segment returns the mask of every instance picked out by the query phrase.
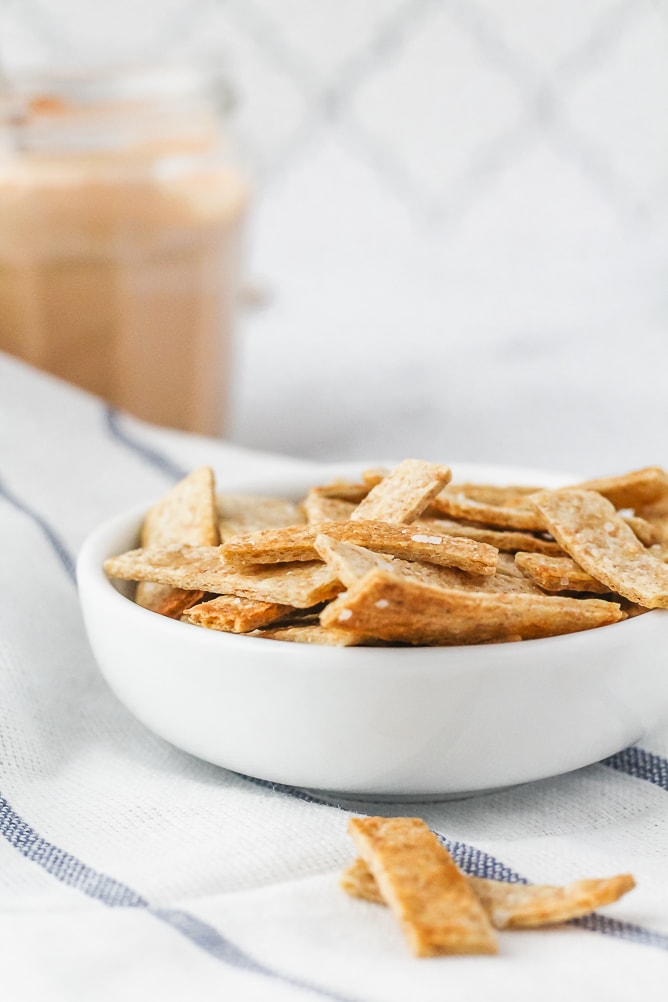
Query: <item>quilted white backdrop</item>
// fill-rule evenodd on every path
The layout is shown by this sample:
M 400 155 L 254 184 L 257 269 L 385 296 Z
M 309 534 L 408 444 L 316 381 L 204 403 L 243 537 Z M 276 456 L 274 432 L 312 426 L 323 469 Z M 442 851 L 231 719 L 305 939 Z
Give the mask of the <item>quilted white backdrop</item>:
M 153 0 L 87 4 L 81 0 L 15 0 L 3 6 L 0 50 L 5 68 L 211 52 L 225 64 L 239 98 L 238 129 L 259 188 L 251 242 L 251 277 L 267 290 L 267 305 L 247 318 L 240 340 L 234 434 L 243 444 L 320 457 L 407 453 L 580 467 L 583 472 L 668 459 L 663 434 L 668 416 L 663 374 L 668 363 L 668 6 L 664 0 L 503 0 L 283 0 Z M 508 410 L 527 416 L 508 430 Z

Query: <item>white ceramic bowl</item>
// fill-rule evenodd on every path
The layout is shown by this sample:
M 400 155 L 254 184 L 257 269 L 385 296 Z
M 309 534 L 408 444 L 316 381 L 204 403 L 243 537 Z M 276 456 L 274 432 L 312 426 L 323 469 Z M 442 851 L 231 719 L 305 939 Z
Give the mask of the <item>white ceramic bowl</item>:
M 656 611 L 609 626 L 565 636 L 507 644 L 437 648 L 343 648 L 303 645 L 221 633 L 167 619 L 133 604 L 123 583 L 109 581 L 102 570 L 103 559 L 136 546 L 142 513 L 134 509 L 108 521 L 91 534 L 81 550 L 77 569 L 82 608 L 90 641 L 103 675 L 122 703 L 152 731 L 189 753 L 231 770 L 275 782 L 355 796 L 429 798 L 468 794 L 552 776 L 595 762 L 639 740 L 668 712 L 668 611 Z M 353 477 L 367 464 L 316 468 L 308 476 L 248 485 L 248 491 L 297 498 L 310 486 L 339 474 Z M 457 479 L 554 485 L 566 480 L 537 471 L 461 466 L 454 469 Z

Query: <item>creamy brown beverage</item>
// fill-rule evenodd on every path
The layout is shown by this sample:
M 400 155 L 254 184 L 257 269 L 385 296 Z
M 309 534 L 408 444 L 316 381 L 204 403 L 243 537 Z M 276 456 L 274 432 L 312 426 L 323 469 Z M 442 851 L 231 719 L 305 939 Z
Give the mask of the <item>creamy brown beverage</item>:
M 218 117 L 200 94 L 170 92 L 136 98 L 137 84 L 131 97 L 99 100 L 99 85 L 82 100 L 29 96 L 7 122 L 0 150 L 0 348 L 97 394 L 113 404 L 151 422 L 208 434 L 219 434 L 225 426 L 232 332 L 238 299 L 240 238 L 248 197 L 247 186 L 222 149 Z

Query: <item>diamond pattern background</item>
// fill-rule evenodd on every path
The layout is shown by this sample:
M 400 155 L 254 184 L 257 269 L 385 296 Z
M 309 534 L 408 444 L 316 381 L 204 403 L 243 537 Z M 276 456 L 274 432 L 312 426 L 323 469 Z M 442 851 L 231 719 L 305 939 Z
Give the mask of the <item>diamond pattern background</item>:
M 49 66 L 162 56 L 213 55 L 224 64 L 239 98 L 236 126 L 259 191 L 251 242 L 253 276 L 269 289 L 269 306 L 248 318 L 240 348 L 235 435 L 250 444 L 319 456 L 387 452 L 387 428 L 402 426 L 392 451 L 433 451 L 467 418 L 467 458 L 532 458 L 534 432 L 512 446 L 496 433 L 509 391 L 527 400 L 536 436 L 547 436 L 555 463 L 568 445 L 557 441 L 545 402 L 555 365 L 584 398 L 571 415 L 571 433 L 596 457 L 616 455 L 605 433 L 616 419 L 604 413 L 623 398 L 628 332 L 665 352 L 664 371 L 668 352 L 668 0 L 364 0 L 156 0 L 86 3 L 82 0 L 6 0 L 0 11 L 0 61 L 7 74 L 22 65 Z M 462 380 L 486 359 L 488 365 L 473 397 L 462 390 Z M 661 385 L 647 397 L 655 420 Z M 322 393 L 324 369 L 332 400 Z M 364 402 L 374 398 L 373 421 Z M 334 398 L 346 395 L 344 414 Z M 601 463 L 582 460 L 588 472 Z

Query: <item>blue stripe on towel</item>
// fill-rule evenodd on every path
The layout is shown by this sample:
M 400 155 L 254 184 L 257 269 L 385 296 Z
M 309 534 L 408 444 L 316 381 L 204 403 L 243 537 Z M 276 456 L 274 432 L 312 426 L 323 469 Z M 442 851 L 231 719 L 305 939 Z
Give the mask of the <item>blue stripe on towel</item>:
M 658 755 L 636 746 L 632 746 L 602 761 L 601 764 L 624 774 L 647 781 L 668 791 L 668 760 Z
M 48 541 L 70 579 L 75 581 L 75 561 L 57 533 L 45 518 L 11 492 L 4 483 L 0 480 L 0 497 L 2 497 L 18 511 L 28 516 L 41 531 Z
M 134 453 L 147 463 L 157 469 L 171 479 L 179 480 L 186 476 L 187 471 L 158 450 L 146 444 L 123 428 L 120 422 L 118 412 L 108 405 L 105 409 L 105 422 L 107 430 L 111 437 Z
M 359 1002 L 352 997 L 339 994 L 282 973 L 258 962 L 223 936 L 213 927 L 190 913 L 177 909 L 151 907 L 146 899 L 127 885 L 87 865 L 76 857 L 43 838 L 14 811 L 6 799 L 0 795 L 0 834 L 28 860 L 35 863 L 60 882 L 75 890 L 79 891 L 109 907 L 125 907 L 143 909 L 156 918 L 162 921 L 213 957 L 233 967 L 276 980 L 334 1002 Z

